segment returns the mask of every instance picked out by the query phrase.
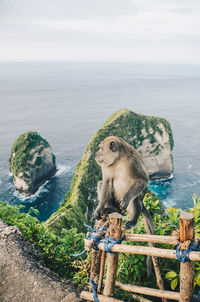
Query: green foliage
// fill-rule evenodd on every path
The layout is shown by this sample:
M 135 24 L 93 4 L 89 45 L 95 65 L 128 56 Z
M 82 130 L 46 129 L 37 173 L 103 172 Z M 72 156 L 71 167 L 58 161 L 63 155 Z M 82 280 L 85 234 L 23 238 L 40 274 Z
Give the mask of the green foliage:
M 84 249 L 83 239 L 85 235 L 77 232 L 77 228 L 63 229 L 58 237 L 55 233 L 47 229 L 45 225 L 40 223 L 36 218 L 21 212 L 23 207 L 18 205 L 14 207 L 4 203 L 0 202 L 0 217 L 7 223 L 11 225 L 17 225 L 20 229 L 25 239 L 31 242 L 42 256 L 47 266 L 58 273 L 64 278 L 71 279 L 82 288 L 87 288 L 90 274 L 91 254 L 89 254 L 87 258 L 84 256 L 73 258 L 69 255 L 74 252 L 78 253 Z M 142 255 L 119 254 L 118 270 L 117 275 L 117 280 L 123 283 L 126 283 L 151 287 L 156 287 L 156 282 L 154 274 L 151 280 L 147 280 L 146 273 L 146 257 Z M 162 204 L 156 196 L 149 193 L 145 197 L 145 204 L 148 210 L 151 214 L 153 218 L 157 235 L 171 235 L 172 231 L 179 228 L 179 223 L 180 209 L 169 207 L 165 211 Z M 179 280 L 179 262 L 176 260 L 158 258 L 159 263 L 166 290 L 178 290 Z M 200 199 L 195 194 L 194 199 L 194 207 L 188 210 L 194 217 L 196 236 L 199 236 L 200 215 Z M 195 262 L 195 278 L 194 283 L 195 291 L 198 291 L 200 287 L 200 262 Z M 115 294 L 118 298 L 124 301 L 133 301 L 132 295 L 116 288 Z M 145 233 L 142 217 L 140 218 L 135 229 L 135 233 Z M 154 246 L 163 248 L 174 249 L 173 245 L 163 244 L 157 244 Z M 146 243 L 136 242 L 124 242 L 124 244 L 139 245 L 147 245 Z M 37 216 L 37 211 L 33 208 L 29 211 Z
M 72 278 L 77 269 L 74 264 L 73 266 L 74 258 L 70 256 L 75 251 L 82 251 L 84 248 L 83 238 L 84 240 L 85 235 L 81 233 L 77 233 L 77 228 L 72 228 L 68 230 L 63 230 L 60 237 L 56 236 L 53 232 L 49 231 L 44 225 L 39 222 L 37 218 L 33 217 L 29 214 L 22 213 L 23 206 L 12 206 L 6 203 L 0 202 L 0 218 L 4 220 L 8 225 L 13 225 L 18 226 L 22 234 L 24 239 L 30 242 L 34 245 L 36 249 L 43 258 L 47 267 L 48 267 L 56 272 L 62 277 L 69 279 Z M 30 213 L 36 215 L 38 211 L 34 208 L 30 208 Z
M 168 271 L 170 272 L 166 273 L 165 278 L 172 281 L 170 282 L 172 283 L 170 283 L 172 291 L 173 290 L 175 290 L 178 284 L 178 275 L 177 273 L 173 271 Z
M 49 143 L 36 132 L 30 131 L 28 131 L 18 137 L 15 141 L 12 147 L 10 159 L 9 158 L 10 168 L 11 172 L 15 175 L 19 175 L 21 173 L 23 174 L 23 178 L 25 178 L 29 183 L 30 179 L 30 175 L 29 175 L 25 172 L 35 168 L 41 165 L 42 165 L 42 157 L 40 156 L 37 157 L 34 163 L 31 163 L 32 160 L 34 155 L 29 152 L 34 148 L 39 147 L 38 153 L 41 154 L 42 150 L 45 148 L 50 147 Z M 55 162 L 55 157 L 52 153 L 52 157 L 54 164 Z

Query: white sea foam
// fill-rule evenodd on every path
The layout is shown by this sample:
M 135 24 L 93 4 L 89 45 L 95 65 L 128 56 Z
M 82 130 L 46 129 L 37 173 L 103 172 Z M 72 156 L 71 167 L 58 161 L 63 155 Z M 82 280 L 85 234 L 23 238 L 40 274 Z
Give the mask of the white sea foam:
M 151 181 L 156 182 L 167 181 L 173 179 L 174 176 L 172 172 L 169 177 L 165 178 L 162 178 L 153 180 Z
M 60 176 L 68 172 L 71 168 L 70 166 L 60 165 L 58 165 L 57 169 L 58 169 L 55 175 L 56 176 Z
M 28 195 L 23 193 L 18 192 L 20 191 L 15 190 L 14 192 L 14 196 L 21 200 L 21 201 L 32 202 L 36 199 L 37 199 L 40 194 L 46 192 L 48 192 L 48 186 L 49 180 L 47 180 L 44 184 L 40 186 L 38 190 L 33 194 L 32 195 Z
M 12 177 L 13 175 L 13 173 L 9 171 L 8 174 L 8 176 Z
M 177 204 L 176 203 L 173 199 L 169 198 L 166 199 L 162 201 L 164 205 L 167 209 L 169 207 L 173 207 Z

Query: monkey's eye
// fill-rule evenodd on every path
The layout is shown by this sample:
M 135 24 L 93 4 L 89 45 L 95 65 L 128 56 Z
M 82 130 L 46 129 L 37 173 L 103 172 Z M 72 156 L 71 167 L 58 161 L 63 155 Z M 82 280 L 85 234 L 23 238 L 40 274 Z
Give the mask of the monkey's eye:
M 113 152 L 117 151 L 116 150 L 116 145 L 114 141 L 112 141 L 111 143 L 110 141 L 109 149 Z

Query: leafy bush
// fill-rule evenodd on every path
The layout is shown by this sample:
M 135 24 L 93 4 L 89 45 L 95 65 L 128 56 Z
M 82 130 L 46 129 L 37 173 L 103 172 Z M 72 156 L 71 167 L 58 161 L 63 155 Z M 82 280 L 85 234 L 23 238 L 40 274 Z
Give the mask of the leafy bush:
M 77 269 L 73 264 L 74 258 L 70 256 L 75 250 L 80 251 L 84 248 L 83 240 L 85 235 L 81 233 L 77 233 L 76 227 L 68 230 L 63 230 L 60 237 L 56 236 L 53 232 L 49 231 L 43 224 L 42 225 L 36 217 L 33 217 L 29 214 L 35 215 L 37 214 L 37 210 L 33 208 L 30 209 L 28 214 L 22 213 L 23 206 L 12 206 L 6 203 L 0 202 L 0 217 L 9 225 L 13 225 L 18 226 L 22 234 L 24 239 L 34 244 L 36 249 L 44 259 L 46 266 L 58 273 L 62 277 L 69 279 L 72 278 Z
M 64 278 L 71 279 L 81 287 L 83 288 L 87 286 L 89 281 L 91 258 L 91 252 L 88 257 L 84 256 L 76 258 L 70 256 L 74 251 L 78 252 L 84 250 L 84 245 L 83 240 L 85 236 L 83 233 L 78 233 L 76 228 L 68 229 L 63 229 L 60 236 L 56 236 L 53 232 L 47 229 L 44 224 L 41 224 L 36 217 L 32 217 L 30 214 L 36 215 L 38 211 L 32 208 L 28 214 L 22 213 L 23 206 L 11 206 L 8 204 L 0 202 L 0 216 L 4 221 L 10 225 L 15 225 L 19 227 L 23 235 L 24 239 L 31 242 L 42 256 L 47 266 L 58 273 Z M 152 287 L 156 287 L 155 275 L 148 281 L 146 275 L 146 256 L 140 255 L 119 254 L 117 280 L 126 283 Z M 164 211 L 162 204 L 158 198 L 149 194 L 145 198 L 145 205 L 153 218 L 156 232 L 157 235 L 171 235 L 172 231 L 179 228 L 179 223 L 180 209 L 170 207 Z M 179 263 L 177 260 L 158 258 L 164 283 L 166 290 L 178 290 L 179 284 Z M 187 210 L 194 215 L 196 237 L 200 237 L 200 199 L 194 194 L 194 207 Z M 194 283 L 195 291 L 200 290 L 200 262 L 195 262 L 195 278 Z M 116 288 L 115 295 L 124 301 L 133 301 L 132 295 Z M 135 233 L 145 233 L 141 216 L 135 229 Z M 155 247 L 174 249 L 173 246 L 166 244 L 156 244 Z M 128 242 L 123 244 L 146 245 L 146 243 Z

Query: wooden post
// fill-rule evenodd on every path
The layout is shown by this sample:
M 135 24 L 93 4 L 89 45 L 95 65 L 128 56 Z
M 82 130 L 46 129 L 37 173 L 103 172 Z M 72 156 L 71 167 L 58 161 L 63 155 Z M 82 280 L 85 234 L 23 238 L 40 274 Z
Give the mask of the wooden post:
M 159 266 L 158 259 L 157 257 L 153 257 L 152 255 L 152 260 L 153 264 L 156 277 L 156 281 L 159 289 L 162 290 L 164 290 L 164 285 L 160 270 Z M 146 224 L 146 219 L 144 218 L 144 214 L 143 217 L 144 225 L 146 233 L 150 235 L 151 233 L 150 229 L 147 223 Z M 167 302 L 167 299 L 166 298 L 162 298 L 162 302 Z M 149 246 L 152 247 L 153 247 L 153 243 L 150 243 L 149 241 Z
M 193 266 L 195 265 L 191 262 L 186 262 L 184 263 L 180 263 L 180 302 L 188 302 L 193 301 L 193 287 L 194 275 L 194 271 Z M 180 216 L 180 242 L 184 242 L 188 240 L 193 240 L 194 238 L 194 229 L 193 222 L 194 218 L 192 214 L 184 212 L 182 212 Z
M 99 276 L 99 280 L 98 284 L 97 293 L 100 293 L 101 291 L 102 286 L 103 282 L 103 279 L 105 267 L 106 253 L 106 251 L 102 251 L 101 260 L 100 269 Z
M 92 252 L 91 270 L 91 279 L 94 283 L 98 284 L 100 268 L 101 256 L 102 252 L 101 250 L 97 250 L 93 249 Z M 96 224 L 96 230 L 97 230 L 101 227 L 105 225 L 106 221 L 105 214 L 100 221 L 99 219 Z M 90 285 L 90 292 L 92 292 L 92 289 Z
M 118 253 L 114 253 L 112 254 L 108 254 L 108 258 L 107 273 L 105 285 L 103 293 L 103 295 L 108 296 L 112 296 L 114 292 L 115 283 L 117 271 L 118 261 Z M 109 215 L 109 228 L 108 233 L 110 237 L 116 240 L 120 239 L 122 235 L 121 225 L 122 223 L 122 217 L 123 216 L 118 213 L 113 213 Z

